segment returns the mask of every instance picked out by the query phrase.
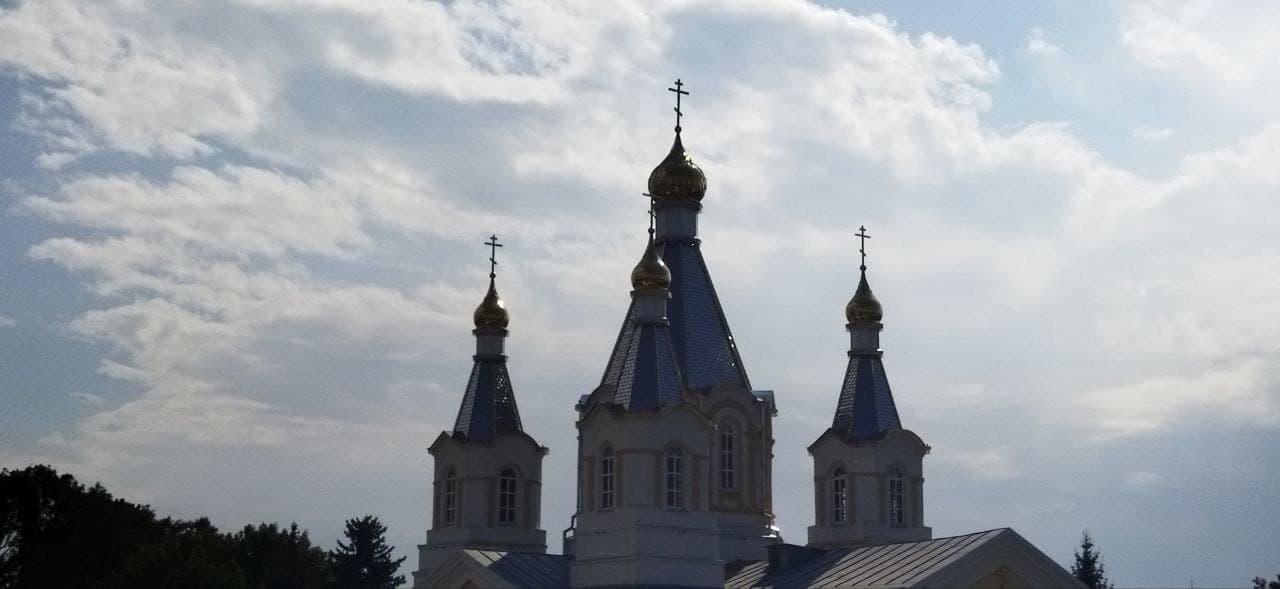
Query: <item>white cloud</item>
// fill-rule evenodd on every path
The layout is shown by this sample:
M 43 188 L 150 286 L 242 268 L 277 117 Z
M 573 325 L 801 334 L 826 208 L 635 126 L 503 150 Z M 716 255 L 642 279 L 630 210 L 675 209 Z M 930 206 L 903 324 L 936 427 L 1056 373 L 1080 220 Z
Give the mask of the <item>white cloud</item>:
M 20 126 L 46 140 L 54 151 L 44 156 L 41 164 L 55 169 L 74 155 L 106 148 L 143 155 L 160 154 L 186 159 L 215 149 L 202 138 L 207 135 L 241 139 L 253 131 L 271 91 L 247 69 L 241 68 L 216 47 L 180 39 L 177 31 L 147 20 L 148 11 L 114 3 L 81 4 L 62 0 L 22 3 L 0 17 L 0 36 L 7 40 L 0 52 L 0 64 L 19 69 L 42 83 L 26 91 Z
M 1136 62 L 1180 83 L 1188 91 L 1211 96 L 1250 115 L 1276 115 L 1275 101 L 1259 100 L 1261 96 L 1274 95 L 1280 88 L 1269 68 L 1280 48 L 1273 32 L 1274 23 L 1280 16 L 1280 7 L 1270 3 L 1248 4 L 1203 0 L 1191 2 L 1170 2 L 1163 0 L 1145 0 L 1126 4 L 1122 13 L 1121 42 Z
M 1143 470 L 1139 469 L 1126 473 L 1123 479 L 1125 485 L 1132 489 L 1139 490 L 1146 489 L 1159 484 L 1163 481 L 1164 477 L 1160 474 L 1149 470 Z
M 1027 43 L 1025 48 L 1027 52 L 1042 56 L 1059 56 L 1062 52 L 1062 48 L 1046 39 L 1044 31 L 1042 27 L 1036 26 L 1031 29 L 1029 33 Z
M 1173 130 L 1167 127 L 1160 127 L 1141 125 L 1133 129 L 1131 133 L 1132 137 L 1139 140 L 1149 142 L 1159 142 L 1169 139 L 1173 134 Z
M 938 462 L 953 465 L 973 479 L 992 481 L 1003 481 L 1017 478 L 1020 474 L 1020 469 L 1017 465 L 1019 461 L 1013 454 L 1009 446 L 998 446 L 985 448 L 969 450 L 958 448 L 949 448 L 944 451 L 939 450 L 936 454 Z
M 3 316 L 0 316 L 0 328 L 16 327 L 17 323 L 15 319 Z
M 1080 398 L 1078 421 L 1097 430 L 1097 435 L 1104 439 L 1158 431 L 1191 414 L 1210 417 L 1218 421 L 1243 421 L 1273 425 L 1280 424 L 1280 406 L 1266 388 L 1268 371 L 1264 363 L 1256 360 L 1238 362 L 1228 366 L 1188 375 L 1151 377 L 1129 384 L 1089 392 Z

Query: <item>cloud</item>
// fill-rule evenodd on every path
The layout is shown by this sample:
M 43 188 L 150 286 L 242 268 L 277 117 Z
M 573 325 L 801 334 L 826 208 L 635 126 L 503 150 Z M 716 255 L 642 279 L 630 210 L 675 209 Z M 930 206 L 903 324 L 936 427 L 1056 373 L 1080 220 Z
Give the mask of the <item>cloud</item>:
M 1166 140 L 1173 135 L 1173 130 L 1167 127 L 1157 127 L 1142 125 L 1133 129 L 1131 133 L 1132 137 L 1139 140 L 1149 142 L 1157 142 Z
M 208 135 L 242 139 L 256 128 L 264 104 L 270 99 L 270 89 L 216 47 L 182 40 L 174 29 L 151 26 L 138 12 L 113 3 L 87 5 L 62 0 L 23 2 L 0 17 L 0 35 L 7 40 L 0 52 L 0 64 L 20 70 L 34 82 L 25 88 L 18 126 L 43 139 L 54 151 L 43 155 L 41 165 L 55 169 L 73 157 L 105 148 L 143 155 L 160 154 L 183 159 L 209 153 L 216 148 L 202 138 Z
M 15 327 L 17 324 L 16 320 L 4 316 L 0 316 L 0 328 L 4 328 Z
M 1125 474 L 1123 479 L 1125 485 L 1132 489 L 1139 490 L 1145 489 L 1160 484 L 1164 478 L 1161 474 L 1147 470 L 1135 470 Z
M 1137 63 L 1181 84 L 1184 90 L 1212 97 L 1251 116 L 1276 114 L 1274 101 L 1256 100 L 1257 96 L 1270 95 L 1280 88 L 1267 69 L 1280 47 L 1270 30 L 1280 12 L 1274 4 L 1246 5 L 1215 1 L 1171 2 L 1160 0 L 1145 0 L 1126 4 L 1122 13 L 1120 44 Z
M 937 459 L 940 463 L 952 465 L 973 479 L 988 481 L 1004 481 L 1020 477 L 1020 469 L 1017 465 L 1018 461 L 1012 454 L 1010 447 L 1006 446 L 997 446 L 972 450 L 967 450 L 956 448 L 950 448 L 943 452 L 938 452 Z
M 1231 365 L 1191 375 L 1152 377 L 1128 384 L 1089 392 L 1080 398 L 1078 420 L 1096 429 L 1097 435 L 1105 439 L 1158 431 L 1191 415 L 1227 422 L 1242 421 L 1272 425 L 1280 424 L 1280 407 L 1266 383 L 1275 379 L 1261 361 L 1241 361 Z
M 1027 43 L 1025 48 L 1028 53 L 1043 56 L 1059 56 L 1062 52 L 1062 48 L 1046 39 L 1044 31 L 1042 27 L 1036 26 L 1031 29 L 1029 33 Z

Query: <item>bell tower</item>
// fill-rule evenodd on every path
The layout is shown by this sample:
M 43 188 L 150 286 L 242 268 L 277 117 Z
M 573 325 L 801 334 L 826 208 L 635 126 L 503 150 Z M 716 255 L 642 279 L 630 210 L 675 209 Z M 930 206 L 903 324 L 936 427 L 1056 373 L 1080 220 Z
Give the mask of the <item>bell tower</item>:
M 489 289 L 474 313 L 476 348 L 474 362 L 453 430 L 442 432 L 427 450 L 434 457 L 433 511 L 425 545 L 419 545 L 419 569 L 414 572 L 415 588 L 425 587 L 426 577 L 451 554 L 461 549 L 475 549 L 545 553 L 545 531 L 540 528 L 541 464 L 548 450 L 523 431 L 504 351 L 509 315 L 495 287 L 496 249 L 502 246 L 494 235 L 489 240 L 491 270 Z
M 931 538 L 931 529 L 923 524 L 923 457 L 930 449 L 915 433 L 902 427 L 882 361 L 883 353 L 879 346 L 883 312 L 867 281 L 865 240 L 870 237 L 863 226 L 857 235 L 862 241 L 860 279 L 856 292 L 846 307 L 847 330 L 850 334 L 849 360 L 832 424 L 808 449 L 814 461 L 815 524 L 809 528 L 809 547 L 827 548 L 924 540 Z

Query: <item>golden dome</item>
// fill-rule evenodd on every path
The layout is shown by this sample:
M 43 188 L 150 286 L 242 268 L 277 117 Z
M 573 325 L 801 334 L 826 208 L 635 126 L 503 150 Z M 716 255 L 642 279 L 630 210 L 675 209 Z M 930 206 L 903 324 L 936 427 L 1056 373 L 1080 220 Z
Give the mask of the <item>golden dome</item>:
M 664 160 L 652 171 L 648 181 L 648 191 L 656 200 L 688 200 L 699 201 L 704 197 L 707 187 L 707 180 L 705 175 L 697 165 L 686 155 L 679 133 L 677 132 L 672 148 Z
M 492 277 L 489 288 L 484 298 L 473 314 L 474 324 L 477 329 L 486 328 L 506 328 L 509 321 L 509 316 L 504 303 L 498 296 Z
M 631 280 L 633 289 L 638 291 L 656 289 L 665 289 L 669 287 L 671 280 L 671 273 L 657 252 L 651 235 L 647 247 L 641 259 L 631 273 Z
M 882 306 L 876 298 L 869 287 L 864 268 L 856 291 L 846 307 L 846 318 L 850 324 L 858 323 L 879 322 L 883 316 Z

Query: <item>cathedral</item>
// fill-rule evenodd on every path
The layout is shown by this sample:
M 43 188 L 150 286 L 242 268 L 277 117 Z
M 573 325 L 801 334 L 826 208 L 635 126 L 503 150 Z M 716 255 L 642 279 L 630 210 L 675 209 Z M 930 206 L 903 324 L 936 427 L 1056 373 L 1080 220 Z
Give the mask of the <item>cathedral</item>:
M 428 449 L 434 460 L 430 525 L 413 575 L 415 588 L 532 587 L 1082 587 L 1079 581 L 1009 527 L 937 539 L 925 522 L 923 461 L 931 447 L 900 421 L 878 342 L 884 311 L 869 285 L 864 246 L 860 281 L 844 312 L 850 337 L 847 368 L 834 402 L 831 426 L 813 435 L 813 520 L 804 546 L 784 543 L 774 524 L 772 486 L 774 394 L 752 387 L 705 262 L 697 229 L 708 178 L 685 153 L 679 123 L 681 83 L 676 81 L 677 121 L 672 149 L 648 177 L 651 218 L 648 242 L 631 274 L 630 302 L 598 387 L 577 399 L 577 508 L 563 534 L 563 554 L 548 554 L 546 532 L 541 528 L 542 460 L 549 451 L 523 430 L 503 348 L 510 318 L 498 293 L 492 263 L 487 293 L 474 313 L 476 354 L 453 429 L 440 434 Z

